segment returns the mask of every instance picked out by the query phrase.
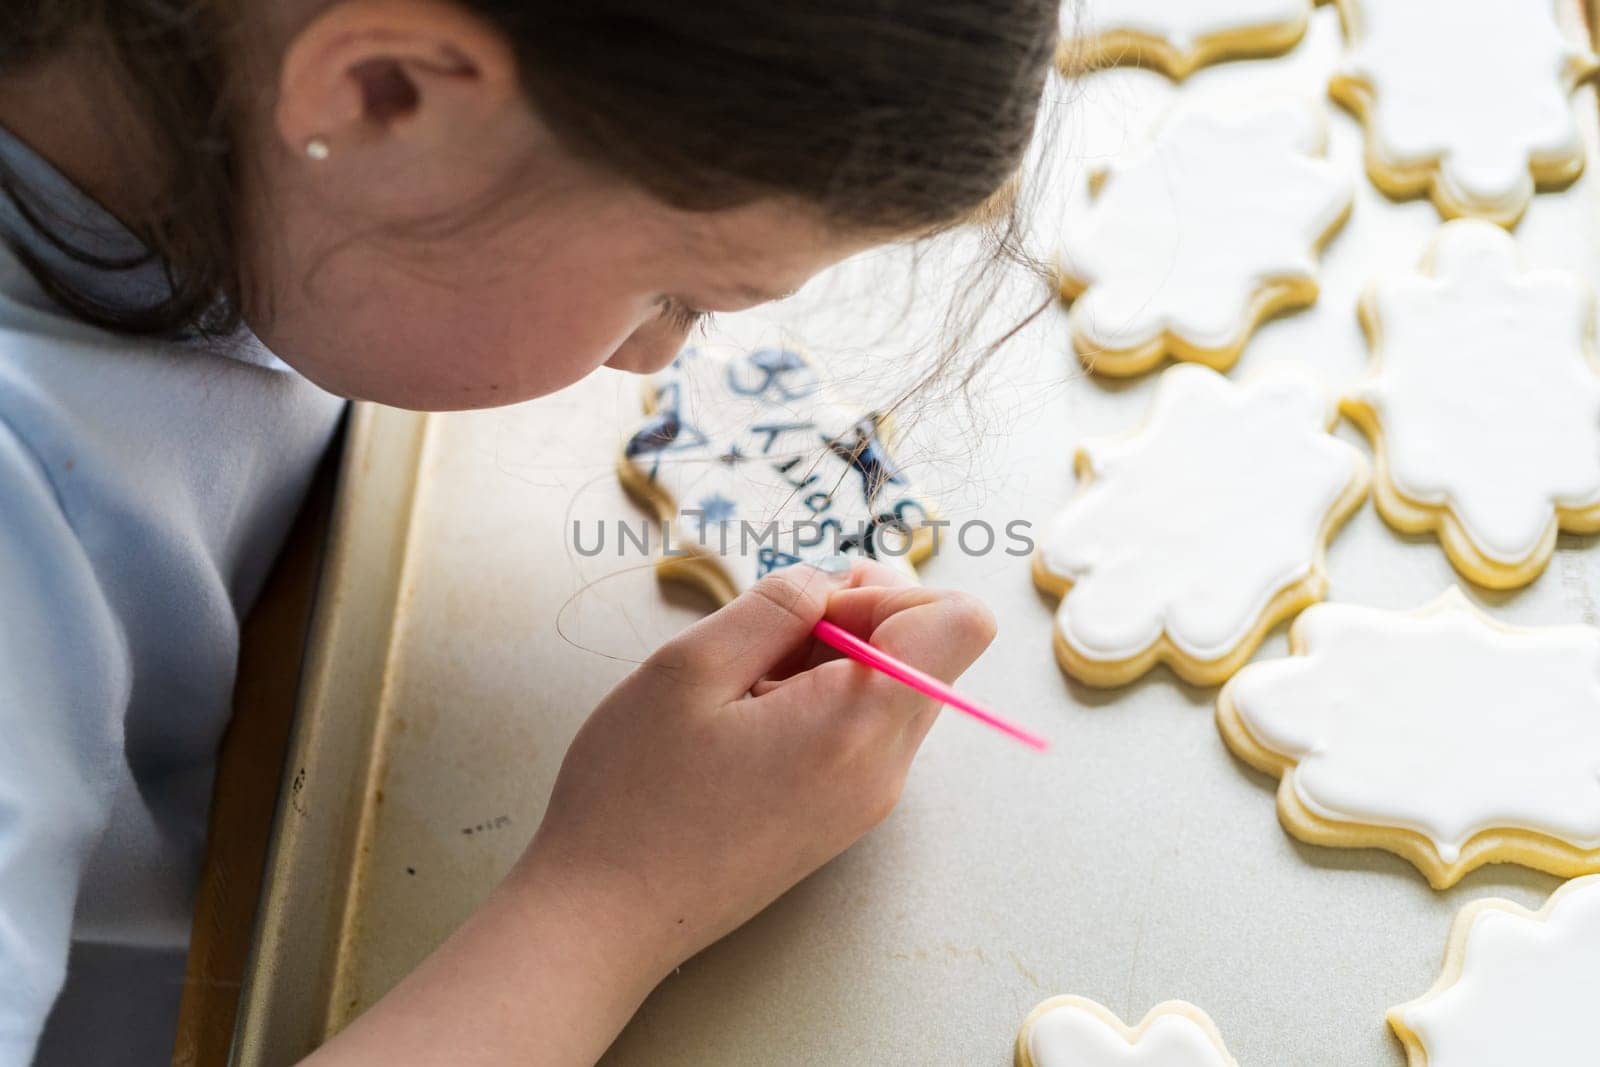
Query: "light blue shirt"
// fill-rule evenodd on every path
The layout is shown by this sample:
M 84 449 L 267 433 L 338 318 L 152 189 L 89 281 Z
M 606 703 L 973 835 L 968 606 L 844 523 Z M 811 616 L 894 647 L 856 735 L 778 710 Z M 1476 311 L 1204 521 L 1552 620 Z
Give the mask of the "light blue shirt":
M 241 619 L 259 591 L 344 405 L 282 364 L 248 333 L 211 344 L 130 340 L 80 323 L 54 304 L 10 252 L 0 250 L 0 1067 L 21 1067 L 32 1060 L 43 1024 L 62 987 L 73 940 L 172 953 L 186 945 L 219 741 L 229 718 Z M 52 214 L 75 222 L 84 245 L 139 261 L 139 244 L 111 218 L 18 141 L 0 131 L 0 157 L 49 198 Z M 162 291 L 162 270 L 148 258 L 122 271 L 70 265 L 102 298 L 138 302 Z M 64 262 L 0 194 L 0 230 L 38 255 Z M 149 1020 L 170 1038 L 173 1018 Z

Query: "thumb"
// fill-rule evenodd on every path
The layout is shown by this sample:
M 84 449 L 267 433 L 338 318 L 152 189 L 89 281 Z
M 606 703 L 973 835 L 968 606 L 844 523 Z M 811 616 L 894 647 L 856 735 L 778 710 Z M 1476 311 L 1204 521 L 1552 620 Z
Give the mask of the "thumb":
M 809 640 L 816 624 L 824 615 L 830 594 L 848 584 L 852 575 L 849 565 L 835 566 L 831 560 L 820 565 L 800 564 L 772 572 L 747 591 L 666 643 L 647 661 L 647 665 L 670 672 L 679 684 L 706 691 L 704 697 L 721 701 L 737 699 Z

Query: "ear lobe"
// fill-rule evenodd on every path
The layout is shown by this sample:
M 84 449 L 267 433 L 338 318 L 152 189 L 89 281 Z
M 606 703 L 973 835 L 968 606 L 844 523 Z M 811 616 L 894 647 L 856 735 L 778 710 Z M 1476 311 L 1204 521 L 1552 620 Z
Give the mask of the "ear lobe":
M 325 10 L 290 41 L 281 63 L 274 124 L 289 151 L 299 153 L 314 140 L 336 144 L 362 140 L 398 122 L 415 116 L 426 103 L 426 84 L 442 78 L 446 84 L 472 87 L 487 110 L 519 91 L 514 53 L 496 29 L 449 0 L 341 0 Z

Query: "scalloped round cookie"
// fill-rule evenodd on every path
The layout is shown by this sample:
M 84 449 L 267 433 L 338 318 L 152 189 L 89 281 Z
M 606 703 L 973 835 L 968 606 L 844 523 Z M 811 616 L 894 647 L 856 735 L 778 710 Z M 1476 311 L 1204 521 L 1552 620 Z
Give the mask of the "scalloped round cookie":
M 1098 1002 L 1080 996 L 1066 995 L 1051 998 L 1034 1007 L 1020 1028 L 1015 1048 L 1015 1067 L 1238 1067 L 1213 1021 L 1205 1012 L 1190 1003 L 1174 1000 L 1155 1005 L 1137 1026 L 1131 1027 Z
M 1323 596 L 1326 588 L 1324 557 L 1327 539 L 1364 498 L 1369 471 L 1361 451 L 1328 433 L 1337 416 L 1331 395 L 1319 383 L 1290 367 L 1278 366 L 1241 384 L 1200 366 L 1180 365 L 1163 372 L 1145 423 L 1125 437 L 1087 442 L 1077 451 L 1078 490 L 1041 533 L 1034 561 L 1035 582 L 1061 599 L 1054 621 L 1054 647 L 1064 671 L 1090 686 L 1127 684 L 1161 662 L 1193 684 L 1218 685 L 1245 663 L 1273 625 Z
M 1415 864 L 1436 890 L 1446 888 L 1485 863 L 1515 863 L 1565 877 L 1600 871 L 1600 629 L 1579 625 L 1515 628 L 1497 623 L 1453 588 L 1433 603 L 1409 613 L 1345 604 L 1317 604 L 1295 620 L 1289 658 L 1252 664 L 1234 676 L 1218 697 L 1217 722 L 1226 745 L 1246 763 L 1281 779 L 1276 799 L 1280 820 L 1290 834 L 1309 843 L 1333 847 L 1385 849 Z
M 1134 65 L 1153 68 L 1176 80 L 1184 78 L 1200 67 L 1225 60 L 1281 54 L 1295 46 L 1306 33 L 1314 0 L 1067 0 L 1062 6 L 1061 39 L 1057 54 L 1058 69 L 1068 77 L 1112 65 Z
M 1389 1010 L 1387 1019 L 1406 1050 L 1409 1067 L 1505 1067 L 1509 1065 L 1575 1065 L 1596 1062 L 1595 1007 L 1600 1001 L 1600 877 L 1590 876 L 1565 883 L 1535 913 L 1509 900 L 1487 898 L 1463 907 L 1452 926 L 1441 976 L 1427 995 Z
M 913 565 L 932 551 L 933 502 L 915 488 L 890 453 L 891 426 L 886 418 L 842 407 L 831 399 L 817 368 L 803 354 L 784 348 L 761 348 L 731 356 L 690 348 L 645 385 L 646 420 L 625 444 L 617 469 L 623 488 L 657 514 L 670 541 L 656 565 L 660 578 L 699 588 L 720 603 L 731 600 L 772 570 L 840 553 L 866 555 L 915 577 Z
M 1584 167 L 1584 150 L 1570 97 L 1576 86 L 1600 68 L 1600 58 L 1560 20 L 1556 0 L 1336 0 L 1350 42 L 1345 62 L 1330 80 L 1329 93 L 1365 124 L 1367 169 L 1374 184 L 1395 198 L 1428 194 L 1443 215 L 1479 217 L 1509 227 L 1519 219 L 1537 189 L 1558 187 L 1574 180 Z
M 1349 177 L 1324 157 L 1327 119 L 1313 102 L 1291 95 L 1245 100 L 1217 97 L 1180 105 L 1158 123 L 1151 138 L 1089 174 L 1091 198 L 1086 208 L 1067 220 L 1059 257 L 1059 289 L 1068 304 L 1074 349 L 1087 369 L 1110 376 L 1129 376 L 1149 370 L 1167 358 L 1228 369 L 1260 322 L 1279 311 L 1311 304 L 1318 294 L 1316 253 L 1348 215 L 1354 191 Z
M 1466 578 L 1491 588 L 1513 588 L 1533 581 L 1553 556 L 1558 529 L 1586 533 L 1600 529 L 1600 367 L 1595 354 L 1593 293 L 1589 283 L 1575 273 L 1525 268 L 1512 237 L 1497 226 L 1476 220 L 1456 220 L 1441 227 L 1420 272 L 1387 279 L 1370 286 L 1359 307 L 1374 351 L 1370 375 L 1342 400 L 1343 411 L 1371 438 L 1378 461 L 1374 497 L 1382 517 L 1402 533 L 1436 532 L 1450 561 Z

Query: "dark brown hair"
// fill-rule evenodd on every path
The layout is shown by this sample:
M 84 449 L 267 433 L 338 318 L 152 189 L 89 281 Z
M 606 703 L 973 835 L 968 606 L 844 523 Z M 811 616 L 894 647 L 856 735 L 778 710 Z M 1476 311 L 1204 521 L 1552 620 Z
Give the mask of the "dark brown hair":
M 1016 170 L 1030 137 L 1056 37 L 1059 0 L 462 0 L 465 6 L 500 28 L 514 45 L 530 100 L 569 149 L 620 174 L 680 208 L 712 210 L 771 196 L 792 197 L 814 205 L 838 225 L 904 233 L 943 227 L 968 216 L 993 196 Z M 29 266 L 56 298 L 89 321 L 127 332 L 226 331 L 238 323 L 240 299 L 231 122 L 220 13 L 203 0 L 4 0 L 0 5 L 0 69 L 27 63 L 81 33 L 104 42 L 132 94 L 170 176 L 160 199 L 129 224 L 165 266 L 172 283 L 171 299 L 149 308 L 104 307 L 23 252 Z M 0 166 L 0 188 L 26 213 L 38 213 L 21 181 Z M 92 262 L 92 257 L 57 240 L 66 252 Z

